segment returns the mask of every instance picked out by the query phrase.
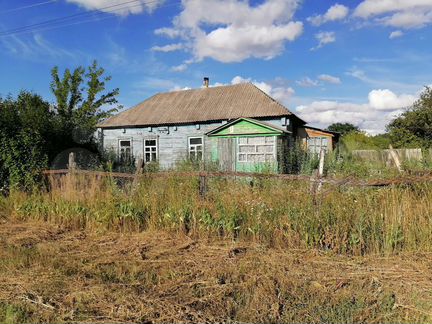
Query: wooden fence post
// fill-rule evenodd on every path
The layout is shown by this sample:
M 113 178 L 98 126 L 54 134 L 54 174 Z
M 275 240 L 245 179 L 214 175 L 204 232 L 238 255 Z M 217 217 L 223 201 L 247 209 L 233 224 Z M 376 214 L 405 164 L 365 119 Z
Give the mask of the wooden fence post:
M 205 199 L 207 191 L 207 178 L 204 174 L 200 174 L 199 177 L 199 194 L 201 198 Z
M 321 182 L 324 172 L 324 166 L 325 154 L 325 150 L 322 148 L 321 147 L 320 154 L 319 164 L 318 173 L 318 177 L 319 181 L 317 189 L 318 193 L 321 189 L 322 185 L 322 180 Z
M 399 172 L 401 172 L 403 171 L 400 160 L 398 156 L 396 151 L 393 148 L 391 144 L 389 146 L 390 154 Z
M 72 152 L 70 154 L 69 152 L 68 163 L 68 169 L 71 174 L 76 169 L 75 154 L 76 153 Z
M 139 159 L 137 162 L 136 166 L 136 170 L 134 178 L 133 177 L 132 187 L 135 188 L 138 182 L 139 178 L 139 176 L 143 174 L 144 168 L 144 164 L 143 159 Z

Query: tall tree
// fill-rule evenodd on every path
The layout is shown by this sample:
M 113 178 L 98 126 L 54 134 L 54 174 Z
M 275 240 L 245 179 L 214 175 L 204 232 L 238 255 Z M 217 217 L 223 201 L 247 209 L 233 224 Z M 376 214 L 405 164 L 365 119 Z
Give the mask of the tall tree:
M 425 87 L 424 91 L 420 94 L 420 98 L 407 110 L 391 122 L 387 127 L 392 143 L 397 147 L 432 147 L 432 87 Z
M 340 133 L 342 136 L 347 134 L 351 132 L 360 132 L 360 129 L 356 126 L 350 123 L 333 123 L 327 127 L 327 130 Z
M 70 136 L 72 142 L 90 141 L 98 123 L 102 120 L 110 116 L 119 109 L 117 97 L 119 94 L 119 88 L 106 92 L 106 83 L 111 80 L 111 76 L 104 76 L 105 70 L 98 66 L 97 62 L 93 61 L 92 65 L 86 69 L 80 66 L 72 72 L 68 69 L 65 70 L 62 77 L 59 76 L 58 67 L 54 67 L 51 72 L 52 76 L 51 89 L 56 99 L 56 108 L 60 121 L 61 127 L 65 136 Z

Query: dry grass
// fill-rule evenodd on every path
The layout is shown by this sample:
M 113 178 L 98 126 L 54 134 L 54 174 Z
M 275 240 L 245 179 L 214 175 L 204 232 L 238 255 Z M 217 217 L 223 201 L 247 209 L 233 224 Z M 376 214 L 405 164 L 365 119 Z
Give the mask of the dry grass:
M 133 187 L 128 184 L 120 186 L 111 179 L 70 176 L 51 181 L 50 192 L 40 191 L 30 194 L 14 192 L 7 198 L 0 198 L 0 322 L 149 322 L 167 323 L 218 322 L 295 323 L 396 322 L 415 323 L 432 321 L 432 185 L 427 183 L 378 189 L 323 188 L 323 194 L 314 199 L 309 194 L 309 187 L 300 182 L 281 182 L 255 179 L 241 180 L 212 179 L 205 199 L 199 196 L 198 179 L 173 177 L 163 178 L 145 178 Z
M 384 257 L 375 256 L 351 257 L 320 252 L 316 250 L 289 250 L 270 248 L 254 243 L 237 243 L 230 240 L 200 239 L 195 241 L 183 234 L 170 234 L 160 231 L 124 234 L 104 231 L 70 230 L 65 227 L 42 222 L 18 222 L 9 220 L 2 223 L 0 229 L 0 322 L 141 322 L 145 323 L 240 322 L 307 322 L 311 323 L 378 322 L 430 322 L 432 318 L 432 305 L 431 300 L 432 254 L 421 253 Z
M 133 232 L 145 230 L 162 230 L 178 233 L 184 233 L 195 238 L 227 238 L 263 244 L 273 247 L 294 248 L 317 248 L 351 255 L 378 254 L 388 254 L 412 251 L 432 251 L 432 183 L 427 183 L 405 186 L 393 186 L 382 188 L 356 188 L 324 186 L 322 193 L 315 198 L 309 194 L 309 184 L 299 181 L 267 180 L 263 179 L 211 179 L 205 200 L 199 195 L 197 178 L 190 178 L 170 176 L 166 178 L 145 178 L 133 188 L 128 185 L 122 189 L 111 179 L 100 179 L 89 177 L 64 177 L 51 183 L 50 193 L 40 192 L 33 194 L 14 193 L 2 202 L 9 216 L 16 219 L 36 219 L 49 221 L 75 229 L 106 229 L 124 232 Z

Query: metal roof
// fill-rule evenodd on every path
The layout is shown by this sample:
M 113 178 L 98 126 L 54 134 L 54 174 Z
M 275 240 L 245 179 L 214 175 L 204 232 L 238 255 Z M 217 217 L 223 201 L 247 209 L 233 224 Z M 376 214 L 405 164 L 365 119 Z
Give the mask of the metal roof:
M 258 118 L 263 117 L 294 116 L 300 120 L 297 116 L 294 115 L 284 106 L 255 86 L 250 83 L 242 83 L 242 84 L 204 88 L 163 93 L 157 94 L 133 107 L 114 116 L 101 123 L 98 127 L 105 128 L 147 126 L 177 124 L 182 124 L 198 122 L 236 119 L 242 117 Z

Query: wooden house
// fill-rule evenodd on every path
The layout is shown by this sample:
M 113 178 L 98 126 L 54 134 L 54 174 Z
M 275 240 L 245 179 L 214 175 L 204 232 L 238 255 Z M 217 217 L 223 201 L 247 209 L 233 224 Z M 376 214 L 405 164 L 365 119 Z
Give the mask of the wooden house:
M 251 83 L 244 83 L 235 85 L 212 87 L 156 94 L 139 104 L 108 119 L 99 125 L 98 133 L 102 150 L 114 152 L 120 160 L 132 157 L 136 159 L 142 158 L 145 163 L 156 162 L 163 168 L 170 168 L 180 161 L 187 159 L 197 159 L 205 162 L 210 161 L 219 165 L 220 169 L 230 171 L 258 171 L 269 170 L 275 172 L 282 172 L 280 161 L 297 139 L 306 140 L 313 135 L 310 129 L 333 138 L 331 133 L 307 126 L 303 120 Z M 328 147 L 328 142 L 319 144 Z M 318 143 L 314 144 L 314 151 Z

